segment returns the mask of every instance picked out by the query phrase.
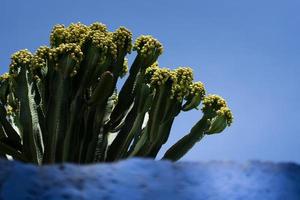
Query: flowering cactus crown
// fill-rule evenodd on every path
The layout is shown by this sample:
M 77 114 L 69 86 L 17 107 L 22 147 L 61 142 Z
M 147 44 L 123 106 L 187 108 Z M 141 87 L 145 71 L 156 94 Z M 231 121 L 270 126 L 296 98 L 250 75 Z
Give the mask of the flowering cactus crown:
M 96 22 L 90 25 L 75 23 L 68 26 L 60 25 L 54 26 L 50 34 L 50 46 L 40 46 L 34 54 L 26 50 L 20 50 L 12 55 L 9 72 L 0 76 L 0 156 L 5 159 L 12 158 L 41 165 L 50 163 L 73 162 L 80 163 L 109 162 L 131 157 L 149 157 L 154 159 L 171 134 L 172 126 L 176 118 L 182 111 L 186 112 L 193 109 L 197 109 L 202 103 L 202 116 L 187 134 L 166 151 L 162 159 L 177 160 L 186 154 L 203 136 L 219 133 L 232 124 L 233 118 L 225 100 L 217 95 L 206 95 L 206 91 L 203 83 L 199 81 L 195 82 L 192 67 L 182 66 L 175 69 L 160 67 L 157 61 L 159 57 L 163 52 L 163 45 L 151 35 L 141 35 L 133 44 L 131 31 L 122 26 L 111 33 L 104 24 Z M 128 61 L 126 57 L 133 50 L 137 57 L 132 61 Z M 118 91 L 117 83 L 122 77 L 126 77 L 123 86 Z

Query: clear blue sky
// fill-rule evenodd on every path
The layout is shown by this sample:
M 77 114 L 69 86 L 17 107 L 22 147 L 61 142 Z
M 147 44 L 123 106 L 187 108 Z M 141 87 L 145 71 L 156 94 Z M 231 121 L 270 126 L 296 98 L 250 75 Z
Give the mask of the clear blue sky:
M 27 48 L 33 52 L 40 45 L 48 44 L 49 33 L 53 25 L 59 23 L 68 24 L 79 21 L 88 24 L 97 21 L 106 23 L 111 31 L 122 25 L 132 30 L 135 38 L 141 34 L 150 34 L 156 37 L 164 44 L 165 50 L 159 61 L 162 66 L 173 67 L 184 65 L 192 66 L 195 70 L 195 78 L 205 83 L 209 93 L 216 93 L 225 97 L 233 111 L 235 118 L 234 125 L 221 134 L 209 136 L 203 139 L 183 160 L 230 160 L 243 161 L 251 159 L 258 159 L 274 161 L 300 161 L 300 117 L 299 113 L 300 91 L 300 17 L 299 13 L 300 1 L 296 0 L 286 0 L 282 1 L 270 0 L 219 0 L 203 1 L 199 0 L 189 1 L 160 0 L 145 1 L 137 0 L 115 1 L 86 0 L 82 1 L 72 0 L 30 1 L 0 0 L 0 72 L 4 73 L 8 68 L 10 55 L 17 50 Z M 188 131 L 201 115 L 200 111 L 194 111 L 189 113 L 183 113 L 175 123 L 168 146 Z

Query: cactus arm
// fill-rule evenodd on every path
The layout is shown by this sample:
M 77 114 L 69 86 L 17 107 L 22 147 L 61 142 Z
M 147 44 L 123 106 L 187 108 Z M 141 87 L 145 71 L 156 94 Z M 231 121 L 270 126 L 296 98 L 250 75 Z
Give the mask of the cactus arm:
M 26 162 L 28 162 L 27 158 L 21 153 L 13 148 L 1 142 L 0 143 L 0 152 L 11 156 L 15 159 L 20 160 Z
M 170 148 L 167 151 L 164 155 L 162 159 L 166 159 L 174 161 L 176 161 L 183 157 L 197 142 L 201 140 L 204 136 L 205 131 L 209 128 L 209 123 L 207 117 L 204 115 L 201 120 L 200 120 L 194 125 L 189 134 L 186 135 L 182 138 Z
M 104 129 L 103 131 L 104 126 L 102 126 L 99 134 L 98 135 L 95 153 L 94 154 L 94 160 L 92 161 L 96 162 L 105 161 L 107 157 L 108 143 L 108 135 L 111 133 L 104 134 Z M 112 96 L 108 98 L 107 104 L 105 110 L 105 115 L 104 113 L 102 124 L 106 124 L 108 121 L 110 117 L 112 110 L 116 103 L 117 99 L 117 94 L 116 90 L 115 90 Z
M 81 159 L 85 162 L 88 163 L 95 161 L 95 153 L 96 149 L 98 149 L 98 153 L 101 153 L 101 157 L 103 154 L 102 155 L 103 150 L 105 153 L 107 146 L 107 135 L 108 133 L 103 131 L 103 126 L 102 122 L 105 114 L 106 101 L 105 104 L 102 104 L 95 108 L 97 110 L 91 121 L 92 122 L 90 125 L 91 128 L 86 129 L 85 134 L 87 137 L 84 138 L 82 145 L 82 149 L 84 149 L 84 154 L 82 155 L 86 155 Z M 98 154 L 98 159 L 102 160 L 102 157 L 100 158 Z
M 160 125 L 159 129 L 159 133 L 161 136 L 160 140 L 154 143 L 152 143 L 150 147 L 149 146 L 146 154 L 145 152 L 145 156 L 151 158 L 155 158 L 157 155 L 159 151 L 164 143 L 163 141 L 164 139 L 162 138 L 168 138 L 170 133 L 171 127 L 173 123 L 174 119 L 173 119 Z
M 199 132 L 199 136 L 195 137 L 192 137 L 194 136 L 190 134 L 186 135 L 182 138 L 169 149 L 168 150 L 164 155 L 162 159 L 168 159 L 166 160 L 176 161 L 183 157 L 197 142 L 203 138 L 204 134 L 205 133 Z
M 63 157 L 63 144 L 70 117 L 69 113 L 70 107 L 70 102 L 73 97 L 72 95 L 74 90 L 73 85 L 73 78 L 77 72 L 83 57 L 80 47 L 75 44 L 72 43 L 68 44 L 62 44 L 55 48 L 50 50 L 49 57 L 50 62 L 49 71 L 49 99 L 48 103 L 46 123 L 47 131 L 49 135 L 49 140 L 46 145 L 47 149 L 45 156 L 45 162 L 49 162 L 62 161 Z
M 74 153 L 73 147 L 79 142 L 80 138 L 77 126 L 79 121 L 83 120 L 83 116 L 84 110 L 89 107 L 84 106 L 84 94 L 89 87 L 93 84 L 98 81 L 98 77 L 100 76 L 107 66 L 110 61 L 110 56 L 108 56 L 107 60 L 103 60 L 102 57 L 105 56 L 105 50 L 101 47 L 101 42 L 108 42 L 104 40 L 103 34 L 99 34 L 99 31 L 92 31 L 90 35 L 86 39 L 82 46 L 82 50 L 85 56 L 80 66 L 78 76 L 75 77 L 74 84 L 74 88 L 76 88 L 74 97 L 71 102 L 70 113 L 70 123 L 67 129 L 66 133 L 66 137 L 64 143 L 63 160 L 66 161 L 70 159 L 71 154 L 75 154 Z M 101 94 L 100 92 L 93 92 L 97 95 L 92 95 L 89 104 L 95 104 L 97 98 L 105 102 L 105 98 L 100 98 Z M 101 24 L 92 24 L 91 29 L 95 30 L 100 27 L 106 27 Z M 103 89 L 105 85 L 98 85 L 96 89 L 98 91 Z
M 101 123 L 105 124 L 109 121 L 112 111 L 117 101 L 117 93 L 116 89 L 115 89 L 112 95 L 108 98 L 107 103 L 105 110 L 105 115 L 104 113 L 103 122 Z
M 84 105 L 84 101 L 82 98 L 76 97 L 75 98 L 72 102 L 71 101 L 69 115 L 70 117 L 68 126 L 65 135 L 63 147 L 63 156 L 62 158 L 64 162 L 67 161 L 71 161 L 69 158 L 70 154 L 73 150 L 71 147 L 74 145 L 76 145 L 76 143 L 80 129 L 82 123 L 81 122 L 83 110 L 87 107 L 85 106 Z
M 126 156 L 130 156 L 137 155 L 137 152 L 139 152 L 146 141 L 147 137 L 148 138 L 145 133 L 147 129 L 146 128 L 142 128 L 142 125 L 134 134 L 133 142 L 132 143 L 129 150 L 126 155 Z M 154 94 L 152 92 L 148 95 L 147 99 L 141 101 L 139 110 L 143 110 L 143 114 L 144 116 L 143 118 L 144 120 L 141 122 L 143 126 L 143 124 L 145 119 L 145 117 L 149 110 L 152 104 L 154 98 Z M 149 117 L 148 119 L 147 117 L 147 123 L 148 121 Z
M 103 119 L 105 115 L 106 112 L 107 102 L 109 98 L 112 94 L 114 90 L 115 87 L 114 78 L 113 74 L 108 71 L 102 74 L 99 82 L 88 104 L 94 104 L 94 107 L 93 105 L 89 108 L 91 113 L 94 111 L 94 115 L 93 113 L 91 117 L 91 127 L 86 130 L 86 134 L 84 135 L 88 136 L 82 141 L 87 145 L 83 145 L 87 148 L 86 158 L 86 162 L 92 162 L 94 158 L 94 154 L 96 149 L 97 143 L 98 138 L 100 130 L 103 126 Z M 104 135 L 103 140 L 107 139 Z M 105 135 L 108 133 L 102 133 Z
M 27 158 L 32 159 L 35 163 L 40 164 L 42 160 L 43 152 L 43 146 L 41 129 L 39 125 L 39 122 L 37 110 L 37 106 L 34 99 L 35 92 L 33 89 L 33 83 L 30 76 L 30 72 L 24 67 L 21 67 L 20 73 L 16 79 L 16 93 L 18 98 L 20 102 L 20 122 L 22 125 L 21 132 L 22 132 L 24 152 Z
M 112 144 L 110 148 L 109 154 L 108 161 L 118 160 L 119 159 L 124 158 L 124 156 L 127 156 L 128 150 L 129 147 L 136 134 L 141 131 L 142 126 L 145 114 L 144 112 L 135 112 L 135 108 L 134 107 L 126 118 L 126 120 L 124 126 L 118 134 L 118 135 Z M 132 121 L 131 123 L 129 122 Z
M 84 120 L 84 130 L 81 138 L 81 142 L 80 143 L 81 147 L 80 151 L 81 157 L 80 159 L 82 163 L 88 163 L 92 161 L 94 155 L 92 151 L 95 150 L 100 129 L 94 129 L 94 121 L 96 120 L 97 116 L 97 111 L 99 107 L 104 107 L 104 105 L 98 105 L 98 107 L 88 108 L 86 110 L 84 114 L 85 115 Z M 99 117 L 102 118 L 103 114 L 100 110 Z M 71 155 L 74 153 L 70 153 Z
M 166 112 L 164 111 L 171 106 L 170 103 L 170 99 L 172 92 L 172 84 L 174 80 L 172 77 L 172 72 L 168 69 L 163 69 L 161 70 L 157 70 L 155 73 L 156 76 L 153 77 L 152 84 L 156 86 L 155 97 L 154 95 L 153 103 L 149 112 L 149 118 L 146 129 L 144 134 L 146 134 L 147 142 L 145 142 L 140 150 L 135 151 L 137 154 L 134 156 L 146 156 L 157 141 L 161 139 L 159 133 L 159 126 L 163 121 L 165 117 Z
M 155 158 L 159 151 L 163 144 L 164 145 L 166 143 L 169 137 L 172 126 L 175 119 L 178 114 L 180 113 L 182 102 L 175 99 L 170 99 L 169 98 L 167 106 L 168 105 L 170 106 L 166 107 L 165 114 L 164 118 L 163 118 L 162 122 L 159 127 L 159 132 L 158 134 L 159 136 L 152 147 L 149 150 L 150 152 L 148 156 Z
M 142 137 L 144 132 L 145 128 L 142 128 L 140 131 L 136 132 L 134 136 L 133 141 L 127 153 L 128 158 L 129 157 L 133 155 L 133 151 L 135 150 L 138 143 Z
M 168 101 L 169 96 L 171 91 L 170 85 L 164 84 L 158 89 L 153 100 L 149 114 L 149 118 L 145 132 L 147 140 L 142 146 L 140 150 L 137 151 L 137 155 L 136 153 L 135 156 L 146 156 L 154 145 L 157 140 L 161 139 L 159 134 L 159 127 L 162 122 L 164 116 L 163 111 Z
M 147 157 L 150 157 L 155 158 L 157 155 L 162 146 L 163 145 L 165 144 L 169 137 L 172 125 L 174 121 L 175 117 L 173 117 L 159 125 L 159 130 L 158 135 L 160 136 L 156 141 L 149 149 L 148 154 L 147 152 Z
M 121 129 L 117 136 L 110 147 L 108 153 L 108 160 L 111 161 L 120 158 L 127 153 L 128 149 L 129 146 L 136 133 L 139 132 L 142 127 L 143 122 L 145 114 L 148 110 L 149 106 L 149 103 L 147 103 L 148 98 L 150 94 L 150 87 L 143 83 L 144 77 L 143 73 L 138 76 L 138 80 L 136 86 L 136 96 L 133 107 L 128 114 L 125 119 L 124 125 Z
M 135 120 L 136 122 L 137 112 L 137 108 L 135 105 L 130 111 L 126 117 L 125 120 L 124 125 L 119 132 L 114 140 L 110 146 L 108 150 L 107 159 L 105 160 L 109 161 L 113 161 L 118 158 L 119 158 L 122 150 L 124 142 L 126 139 L 131 129 L 134 125 Z
M 7 114 L 5 108 L 1 102 L 0 105 L 0 122 L 2 125 L 8 138 L 10 138 L 10 140 L 15 141 L 15 143 L 22 145 L 21 144 L 21 139 L 18 133 L 17 132 L 11 125 L 7 120 L 6 118 Z
M 150 111 L 148 124 L 150 125 L 149 131 L 149 136 L 150 142 L 153 142 L 159 137 L 158 132 L 159 126 L 163 119 L 163 115 L 164 116 L 161 112 L 165 107 L 168 101 L 168 99 L 171 94 L 171 89 L 170 85 L 166 84 L 164 84 L 158 89 L 156 101 L 154 99 L 154 103 L 152 111 L 151 109 Z
M 123 143 L 121 152 L 119 156 L 121 157 L 119 158 L 124 158 L 128 153 L 128 149 L 130 145 L 136 134 L 140 132 L 141 131 L 144 119 L 145 113 L 138 113 L 131 130 L 130 131 L 125 139 Z
M 107 133 L 109 131 L 114 131 L 119 129 L 120 131 L 108 150 L 107 157 L 108 161 L 114 160 L 116 153 L 120 151 L 121 144 L 134 124 L 134 119 L 137 113 L 137 105 L 133 105 L 135 95 L 139 84 L 137 80 L 138 73 L 139 73 L 141 60 L 138 54 L 133 63 L 129 73 L 129 76 L 122 87 L 118 97 L 118 102 L 112 112 L 110 118 L 110 120 L 105 128 Z M 144 70 L 140 73 L 143 77 Z M 124 117 L 126 119 L 123 121 Z M 130 110 L 129 112 L 128 114 L 128 110 Z M 123 124 L 124 126 L 120 125 Z
M 149 136 L 146 134 L 147 130 L 147 125 L 141 132 L 139 137 L 137 141 L 136 142 L 134 141 L 135 142 L 134 146 L 132 146 L 130 151 L 129 152 L 129 157 L 138 157 L 142 155 L 142 154 L 145 150 L 144 148 L 146 143 L 149 139 Z
M 82 45 L 82 50 L 84 55 L 86 55 L 83 60 L 79 69 L 79 79 L 77 84 L 79 88 L 78 92 L 81 93 L 87 88 L 93 84 L 101 75 L 112 63 L 116 58 L 116 53 L 117 49 L 116 45 L 112 41 L 112 37 L 106 37 L 106 35 L 98 31 L 90 31 L 87 35 Z
M 105 50 L 100 42 L 104 42 L 104 46 L 110 40 L 106 40 L 101 34 L 97 34 L 97 32 L 93 32 L 86 40 L 83 45 L 83 53 L 86 55 L 83 60 L 80 67 L 79 71 L 79 75 L 75 82 L 75 88 L 78 87 L 78 90 L 75 92 L 76 94 L 71 104 L 70 117 L 71 115 L 70 124 L 67 131 L 67 137 L 70 138 L 65 140 L 67 144 L 65 145 L 65 149 L 68 148 L 68 150 L 64 152 L 64 160 L 68 159 L 68 155 L 73 151 L 70 148 L 69 140 L 77 140 L 73 138 L 78 136 L 72 136 L 75 131 L 74 129 L 77 125 L 78 120 L 82 120 L 82 118 L 76 116 L 82 116 L 84 109 L 80 109 L 84 103 L 83 98 L 84 94 L 88 88 L 96 82 L 99 77 L 105 70 L 111 61 L 112 55 L 105 55 L 112 53 L 113 49 L 109 48 L 110 51 Z M 92 95 L 91 99 L 89 100 L 88 104 L 95 104 L 97 99 L 103 101 L 103 102 L 107 100 L 106 98 L 100 98 L 102 93 L 98 91 L 105 89 L 105 85 L 99 85 L 99 83 L 96 87 L 97 92 L 93 92 L 97 95 Z M 114 88 L 111 86 L 109 93 L 112 93 Z M 103 61 L 103 57 L 107 57 L 107 59 Z M 99 104 L 99 102 L 96 103 Z
M 0 101 L 4 103 L 7 102 L 7 97 L 9 93 L 9 79 L 10 77 L 8 73 L 6 73 L 0 76 Z
M 91 97 L 88 101 L 88 105 L 97 104 L 103 104 L 112 93 L 115 87 L 113 79 L 114 79 L 114 77 L 112 73 L 108 71 L 105 71 L 101 76 L 100 80 L 95 89 Z
M 195 126 L 191 129 L 190 133 L 182 138 L 167 151 L 162 159 L 169 159 L 173 161 L 177 161 L 191 149 L 197 142 L 203 138 L 205 134 L 209 135 L 219 133 L 223 131 L 226 127 L 231 125 L 233 118 L 231 111 L 227 106 L 226 101 L 221 97 L 217 95 L 209 95 L 204 98 L 202 104 L 203 104 L 202 109 L 203 115 L 202 119 L 197 122 Z
M 0 121 L 0 142 L 2 142 L 2 143 L 7 145 L 15 149 L 15 150 L 22 151 L 23 149 L 23 148 L 20 142 L 15 142 L 17 141 L 10 139 L 12 138 L 7 137 L 7 133 L 6 135 L 4 128 L 1 123 Z
M 175 70 L 176 75 L 176 79 L 173 83 L 172 92 L 172 98 L 169 98 L 167 102 L 163 112 L 164 116 L 161 123 L 160 122 L 158 133 L 156 138 L 154 142 L 149 148 L 148 146 L 148 150 L 147 157 L 156 157 L 156 156 L 162 145 L 166 142 L 168 138 L 170 133 L 171 127 L 175 118 L 180 112 L 182 109 L 182 102 L 184 97 L 187 97 L 187 103 L 184 105 L 188 105 L 188 109 L 194 108 L 198 106 L 203 98 L 205 92 L 203 84 L 200 82 L 192 83 L 193 77 L 192 69 L 188 67 L 180 67 Z
M 45 81 L 44 77 L 43 79 L 37 78 L 39 79 L 35 80 L 34 85 L 35 90 L 37 93 L 35 96 L 35 101 L 37 105 L 37 111 L 39 123 L 42 133 L 43 144 L 46 144 L 49 138 L 49 136 L 47 132 L 46 123 L 46 107 L 45 88 Z
M 57 75 L 61 77 L 57 79 L 57 89 L 54 95 L 52 100 L 49 101 L 51 102 L 49 105 L 48 112 L 47 127 L 49 135 L 49 147 L 50 147 L 46 152 L 50 155 L 45 155 L 46 162 L 50 162 L 51 163 L 55 162 L 55 157 L 56 151 L 61 151 L 56 148 L 62 148 L 62 146 L 57 145 L 62 143 L 57 141 L 59 140 L 63 140 L 64 131 L 65 131 L 67 122 L 66 117 L 68 111 L 67 107 L 68 105 L 67 98 L 65 95 L 70 88 L 69 81 L 61 76 L 62 75 Z
M 166 85 L 162 85 L 158 91 L 155 94 L 153 101 L 153 103 L 149 112 L 149 119 L 146 126 L 144 134 L 146 135 L 147 141 L 143 144 L 141 148 L 135 156 L 144 156 L 148 153 L 149 147 L 153 145 L 158 136 L 158 131 L 159 125 L 163 117 L 163 115 L 161 112 L 167 101 L 168 95 L 170 91 L 170 87 L 168 89 Z M 137 147 L 141 145 L 139 143 L 139 145 Z
M 6 135 L 3 127 L 0 121 L 0 140 L 3 140 L 1 139 L 6 138 Z
M 10 66 L 10 74 L 12 78 L 11 89 L 12 95 L 10 95 L 13 99 L 13 94 L 18 98 L 10 101 L 19 101 L 18 106 L 19 111 L 17 111 L 18 115 L 16 121 L 18 121 L 18 127 L 22 136 L 23 144 L 23 151 L 26 157 L 31 161 L 38 164 L 41 164 L 43 153 L 43 145 L 41 129 L 39 125 L 37 110 L 37 106 L 35 100 L 35 96 L 37 93 L 34 88 L 34 77 L 32 73 L 31 67 L 31 63 L 33 56 L 31 53 L 26 50 L 22 50 L 12 55 L 12 62 Z
M 0 142 L 4 139 L 6 139 L 6 135 L 2 126 L 0 122 Z M 7 157 L 5 153 L 0 150 L 0 159 L 7 159 Z
M 127 111 L 129 110 L 134 100 L 134 88 L 136 80 L 137 75 L 140 69 L 141 59 L 138 55 L 134 61 L 130 69 L 129 74 L 129 75 L 119 93 L 119 97 L 118 98 L 119 100 L 111 115 L 111 119 L 109 123 L 110 129 L 112 129 L 120 124 L 120 123 L 125 115 L 126 116 Z
M 159 125 L 157 137 L 150 147 L 148 147 L 148 151 L 146 155 L 148 157 L 150 157 L 155 158 L 163 144 L 165 144 L 167 141 L 169 137 L 170 133 L 175 117 L 179 114 L 181 109 L 182 101 L 178 101 L 178 100 L 173 98 L 169 98 L 162 112 L 163 114 L 164 112 L 163 117 Z
M 91 80 L 91 78 L 93 75 L 97 75 L 95 73 L 96 68 L 102 68 L 102 66 L 97 66 L 98 61 L 100 58 L 100 54 L 97 49 L 98 48 L 93 47 L 89 47 L 89 48 L 85 50 L 87 51 L 79 69 L 79 75 L 76 81 L 78 85 L 77 88 L 78 86 L 77 94 L 82 93 L 84 89 L 88 87 Z
M 116 61 L 107 69 L 113 73 L 115 78 L 115 82 L 117 82 L 118 77 L 123 74 L 122 73 L 124 61 L 126 54 L 131 52 L 132 44 L 132 34 L 129 30 L 124 27 L 120 27 L 113 33 L 112 34 L 112 38 L 117 48 L 117 56 Z
M 108 146 L 108 138 L 109 132 L 106 131 L 104 126 L 107 121 L 107 116 L 111 111 L 109 105 L 109 97 L 106 98 L 105 104 L 99 105 L 96 109 L 96 113 L 94 117 L 93 126 L 93 137 L 91 141 L 89 141 L 89 151 L 88 156 L 90 157 L 90 161 L 94 161 L 100 159 L 102 162 L 105 158 L 106 154 Z M 97 156 L 96 154 L 96 149 L 98 154 Z
M 162 53 L 163 49 L 162 45 L 155 39 L 151 36 L 140 36 L 136 41 L 134 45 L 133 50 L 137 50 L 137 55 L 131 67 L 129 72 L 129 76 L 123 86 L 119 94 L 119 100 L 112 114 L 112 119 L 110 125 L 111 129 L 119 125 L 122 120 L 131 106 L 134 100 L 134 89 L 136 81 L 136 77 L 138 73 L 145 74 L 146 68 L 150 66 L 157 60 L 158 56 Z
M 98 136 L 97 140 L 95 141 L 97 141 L 96 148 L 94 154 L 93 162 L 101 162 L 105 161 L 106 156 L 107 152 L 108 140 L 107 136 L 109 135 L 100 133 Z

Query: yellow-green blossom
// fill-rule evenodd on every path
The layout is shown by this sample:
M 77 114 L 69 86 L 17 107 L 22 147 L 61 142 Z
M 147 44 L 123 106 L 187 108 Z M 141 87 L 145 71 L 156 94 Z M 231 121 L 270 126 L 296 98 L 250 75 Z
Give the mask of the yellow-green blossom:
M 122 69 L 120 73 L 120 77 L 122 78 L 123 77 L 127 74 L 128 70 L 128 60 L 129 59 L 125 58 L 123 64 Z
M 10 74 L 17 74 L 18 72 L 20 67 L 29 67 L 31 63 L 33 55 L 26 49 L 22 50 L 21 50 L 13 54 L 11 58 L 11 62 L 9 72 L 10 70 Z
M 5 81 L 9 79 L 10 77 L 9 73 L 5 73 L 0 76 L 0 81 Z
M 77 70 L 78 69 L 83 57 L 83 53 L 81 51 L 80 46 L 74 43 L 71 43 L 67 44 L 62 44 L 60 45 L 56 48 L 51 49 L 50 53 L 49 51 L 49 56 L 51 60 L 55 61 L 56 64 L 56 70 L 61 70 L 67 73 L 68 74 L 72 75 L 76 74 Z M 58 64 L 61 60 L 62 59 L 71 59 L 73 62 L 72 66 L 65 66 L 65 64 L 64 64 L 61 66 Z M 57 67 L 63 67 L 66 69 L 58 69 Z
M 157 68 L 154 72 L 151 78 L 150 83 L 152 87 L 157 87 L 164 84 L 169 80 L 171 81 L 171 83 L 172 85 L 172 82 L 176 82 L 176 73 L 173 71 L 167 68 Z
M 71 23 L 69 27 L 65 27 L 64 25 L 59 24 L 54 26 L 54 27 L 52 30 L 50 37 L 50 44 L 52 47 L 56 47 L 63 43 L 74 43 L 79 44 L 83 41 L 85 37 L 88 33 L 90 29 L 89 27 L 81 23 Z
M 209 95 L 205 97 L 204 98 L 202 103 L 203 105 L 202 110 L 204 114 L 211 115 L 215 115 L 217 111 L 218 111 L 223 107 L 227 107 L 227 104 L 225 100 L 221 97 L 217 95 Z
M 173 83 L 172 92 L 172 98 L 176 98 L 178 101 L 182 101 L 184 97 L 185 96 L 187 95 L 189 91 L 189 87 L 192 83 L 193 79 L 193 70 L 189 67 L 180 67 L 176 69 L 175 70 L 176 78 L 176 82 Z
M 125 53 L 129 53 L 131 52 L 132 44 L 132 34 L 129 30 L 124 27 L 120 27 L 112 34 L 112 38 L 118 49 L 119 53 L 121 52 Z
M 140 56 L 144 58 L 158 56 L 163 53 L 163 47 L 161 43 L 156 39 L 149 35 L 143 35 L 136 39 L 134 46 L 133 45 L 133 50 L 137 51 Z

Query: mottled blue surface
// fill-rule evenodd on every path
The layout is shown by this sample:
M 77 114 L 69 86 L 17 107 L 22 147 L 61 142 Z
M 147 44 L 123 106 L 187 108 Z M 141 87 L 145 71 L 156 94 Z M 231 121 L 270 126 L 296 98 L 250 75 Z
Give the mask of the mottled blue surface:
M 158 161 L 134 159 L 112 164 L 104 164 L 85 166 L 69 165 L 71 164 L 40 167 L 13 162 L 0 161 L 0 199 L 6 200 L 55 199 L 96 199 L 129 200 L 147 199 L 151 200 L 156 199 L 195 199 L 199 200 L 203 199 L 210 200 L 228 199 L 233 200 L 243 199 L 248 200 L 276 200 L 274 199 L 296 200 L 300 200 L 300 165 L 289 163 L 283 163 L 279 164 L 259 162 L 251 162 L 244 164 L 239 164 L 232 162 L 181 162 L 175 164 L 165 161 Z

